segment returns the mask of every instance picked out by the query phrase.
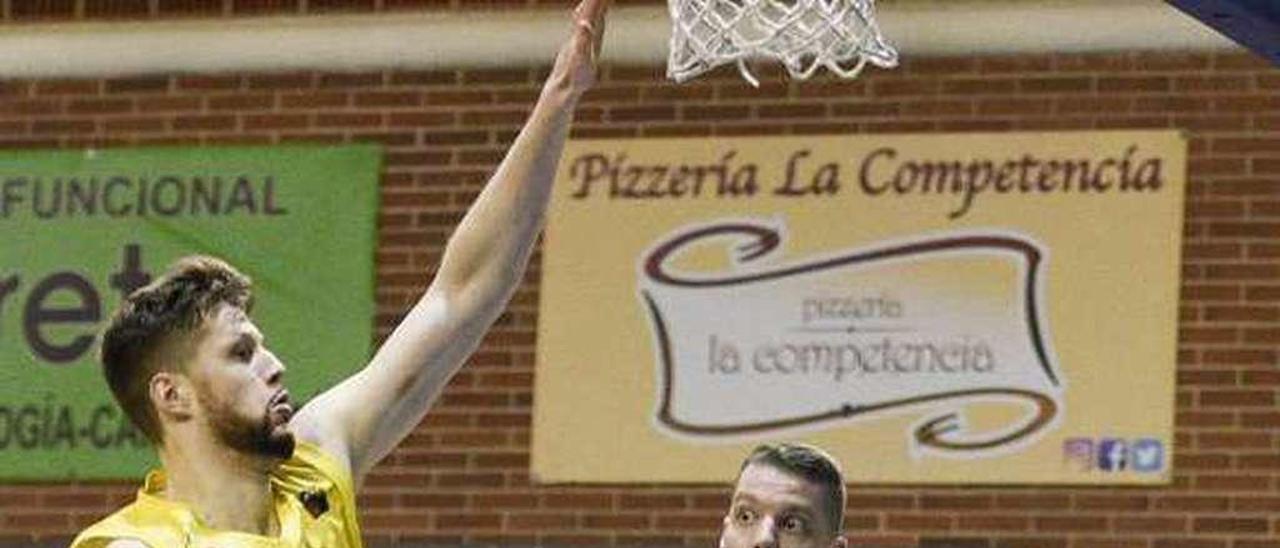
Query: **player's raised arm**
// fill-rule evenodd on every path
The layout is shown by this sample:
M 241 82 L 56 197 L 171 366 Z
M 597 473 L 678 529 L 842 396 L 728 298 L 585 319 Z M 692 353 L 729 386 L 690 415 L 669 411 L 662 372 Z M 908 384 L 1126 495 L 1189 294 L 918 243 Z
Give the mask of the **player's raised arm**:
M 558 53 L 552 70 L 529 119 L 502 162 L 449 240 L 441 265 L 428 289 L 364 369 L 314 400 L 297 414 L 292 423 L 297 434 L 348 460 L 358 485 L 365 474 L 415 428 L 451 377 L 472 352 L 518 286 L 543 221 L 557 167 L 579 97 L 594 83 L 609 0 L 584 0 L 574 12 L 574 31 Z

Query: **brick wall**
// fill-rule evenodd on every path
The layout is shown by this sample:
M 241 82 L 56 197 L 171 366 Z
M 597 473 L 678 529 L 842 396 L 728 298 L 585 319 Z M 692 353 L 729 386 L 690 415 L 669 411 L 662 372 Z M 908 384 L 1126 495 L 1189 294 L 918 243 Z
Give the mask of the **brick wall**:
M 903 488 L 857 485 L 850 494 L 848 525 L 856 542 L 871 545 L 984 548 L 1280 548 L 1280 412 L 1277 408 L 1280 363 L 1280 71 L 1252 57 L 1235 54 L 1092 54 L 1019 57 L 913 59 L 896 71 L 871 70 L 859 81 L 786 84 L 775 73 L 761 90 L 750 89 L 728 70 L 680 87 L 663 82 L 660 68 L 611 67 L 580 110 L 576 136 L 603 137 L 1158 128 L 1183 128 L 1191 138 L 1179 346 L 1175 482 L 1166 488 Z M 306 142 L 378 142 L 386 146 L 377 265 L 378 328 L 384 335 L 428 280 L 448 234 L 512 139 L 537 92 L 540 69 L 523 70 L 194 76 L 62 81 L 8 81 L 0 84 L 0 149 Z M 371 543 L 647 545 L 712 546 L 727 499 L 728 486 L 541 487 L 530 483 L 528 474 L 538 257 L 511 307 L 417 432 L 375 471 L 361 497 L 364 525 Z M 133 485 L 0 485 L 0 544 L 56 543 L 131 498 Z

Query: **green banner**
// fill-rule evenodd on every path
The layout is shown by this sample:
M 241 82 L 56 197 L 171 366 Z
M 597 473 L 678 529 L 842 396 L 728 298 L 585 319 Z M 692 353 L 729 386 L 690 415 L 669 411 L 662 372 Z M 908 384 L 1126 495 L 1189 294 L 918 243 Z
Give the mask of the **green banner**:
M 168 148 L 92 151 L 6 152 L 0 155 L 0 381 L 0 479 L 137 478 L 156 461 L 146 438 L 132 428 L 111 397 L 97 360 L 97 334 L 126 293 L 160 275 L 176 258 L 194 253 L 223 257 L 255 280 L 255 319 L 271 348 L 289 368 L 284 379 L 297 400 L 306 399 L 362 366 L 369 356 L 374 316 L 373 263 L 381 150 L 374 146 L 284 146 L 245 148 Z

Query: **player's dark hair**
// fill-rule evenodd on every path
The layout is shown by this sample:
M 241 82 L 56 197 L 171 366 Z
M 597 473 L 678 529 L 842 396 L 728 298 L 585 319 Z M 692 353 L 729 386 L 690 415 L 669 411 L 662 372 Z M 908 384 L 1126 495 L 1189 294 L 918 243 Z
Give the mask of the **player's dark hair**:
M 760 445 L 747 456 L 739 470 L 739 474 L 752 464 L 766 465 L 774 468 L 822 487 L 825 495 L 823 511 L 835 533 L 842 534 L 846 491 L 841 468 L 834 458 L 819 448 L 805 444 L 777 443 Z
M 160 371 L 181 371 L 193 352 L 197 335 L 212 312 L 223 303 L 248 311 L 252 305 L 251 280 L 224 261 L 207 256 L 191 256 L 180 259 L 161 277 L 130 294 L 121 304 L 103 333 L 100 357 L 107 382 L 117 402 L 133 423 L 156 445 L 162 438 L 158 415 L 148 396 L 151 378 Z

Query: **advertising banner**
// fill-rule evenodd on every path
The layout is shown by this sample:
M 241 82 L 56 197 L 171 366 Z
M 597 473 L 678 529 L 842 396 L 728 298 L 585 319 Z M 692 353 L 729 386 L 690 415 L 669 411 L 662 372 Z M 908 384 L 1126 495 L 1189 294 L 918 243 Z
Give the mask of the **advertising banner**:
M 254 322 L 263 330 L 268 345 L 288 367 L 284 381 L 301 401 L 363 366 L 370 352 L 374 314 L 373 267 L 381 150 L 373 146 L 285 146 L 252 148 L 171 148 L 0 153 L 0 352 L 0 479 L 138 478 L 155 459 L 145 437 L 134 429 L 114 402 L 98 362 L 98 335 L 125 294 L 151 281 L 182 255 L 205 254 L 225 259 L 255 280 Z
M 1178 290 L 1187 143 L 1177 132 L 1080 132 L 574 141 L 563 158 L 545 242 L 539 320 L 533 452 L 534 475 L 547 482 L 695 482 L 728 480 L 749 448 L 766 441 L 801 440 L 824 446 L 842 459 L 850 481 L 904 483 L 1166 483 L 1171 462 Z

